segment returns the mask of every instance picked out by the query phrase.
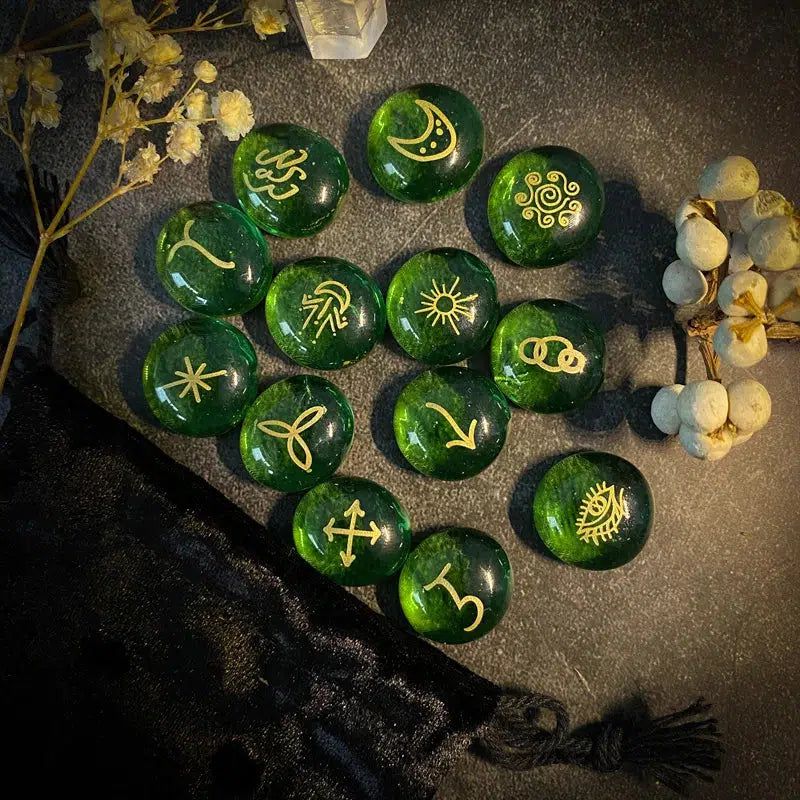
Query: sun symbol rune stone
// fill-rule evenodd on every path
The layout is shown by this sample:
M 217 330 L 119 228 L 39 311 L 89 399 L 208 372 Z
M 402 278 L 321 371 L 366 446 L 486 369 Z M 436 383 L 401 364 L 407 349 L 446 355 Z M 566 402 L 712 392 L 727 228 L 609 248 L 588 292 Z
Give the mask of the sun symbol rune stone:
M 439 248 L 418 253 L 404 263 L 392 278 L 387 294 L 387 317 L 393 334 L 399 345 L 413 358 L 434 365 L 454 363 L 474 355 L 488 343 L 499 317 L 496 283 L 491 270 L 476 256 L 466 251 L 454 248 Z
M 270 436 L 280 439 L 286 439 L 288 453 L 293 463 L 301 469 L 307 472 L 311 470 L 313 463 L 313 456 L 301 434 L 314 425 L 324 416 L 327 410 L 325 406 L 313 406 L 302 412 L 291 425 L 282 420 L 276 419 L 264 420 L 257 424 L 258 429 Z
M 349 324 L 345 315 L 351 304 L 351 296 L 349 290 L 343 283 L 333 280 L 326 280 L 317 285 L 312 295 L 305 294 L 302 299 L 301 305 L 308 313 L 302 328 L 304 331 L 309 324 L 313 320 L 317 330 L 314 338 L 317 339 L 325 328 L 329 328 L 334 337 L 338 330 L 342 330 Z
M 460 336 L 460 331 L 457 325 L 458 319 L 462 318 L 474 323 L 475 315 L 475 309 L 470 304 L 478 298 L 478 294 L 474 293 L 464 297 L 462 292 L 455 291 L 460 281 L 460 277 L 456 277 L 451 287 L 447 289 L 444 285 L 438 286 L 436 280 L 432 280 L 432 290 L 428 292 L 421 292 L 422 303 L 416 314 L 425 314 L 425 319 L 431 319 L 431 325 L 449 323 L 455 334 Z
M 580 507 L 578 519 L 576 520 L 577 534 L 582 541 L 599 545 L 600 542 L 610 540 L 618 531 L 622 521 L 629 513 L 624 494 L 624 488 L 617 489 L 614 485 L 609 486 L 603 481 L 587 492 Z
M 176 370 L 175 374 L 180 379 L 161 386 L 162 390 L 184 386 L 178 397 L 183 398 L 191 391 L 196 403 L 201 403 L 200 389 L 210 392 L 213 387 L 206 381 L 228 375 L 225 369 L 205 374 L 206 363 L 201 363 L 196 371 L 192 366 L 189 356 L 184 356 L 185 371 Z
M 347 536 L 346 550 L 340 552 L 340 557 L 344 567 L 349 568 L 357 557 L 352 551 L 354 537 L 368 538 L 370 546 L 376 545 L 382 534 L 382 530 L 371 520 L 367 529 L 360 529 L 356 528 L 359 519 L 365 517 L 366 513 L 361 506 L 360 502 L 357 498 L 342 515 L 349 521 L 348 528 L 335 527 L 335 517 L 331 517 L 328 523 L 324 526 L 323 531 L 328 538 L 329 542 L 333 542 L 336 535 Z

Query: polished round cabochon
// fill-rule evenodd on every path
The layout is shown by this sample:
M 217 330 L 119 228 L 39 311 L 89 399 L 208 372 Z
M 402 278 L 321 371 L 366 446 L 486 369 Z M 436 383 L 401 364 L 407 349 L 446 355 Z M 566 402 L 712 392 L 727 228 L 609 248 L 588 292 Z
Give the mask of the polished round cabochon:
M 278 273 L 268 292 L 265 308 L 268 327 L 278 347 L 290 358 L 305 367 L 324 370 L 334 370 L 353 364 L 366 356 L 383 336 L 386 324 L 385 306 L 382 293 L 373 279 L 358 267 L 342 259 L 317 256 L 289 264 Z
M 258 226 L 272 235 L 290 238 L 309 236 L 317 233 L 332 221 L 349 187 L 349 174 L 343 157 L 329 141 L 313 131 L 296 125 L 282 123 L 262 127 L 252 131 L 240 142 L 234 155 L 233 166 L 234 189 L 241 207 Z
M 154 415 L 164 427 L 181 434 L 200 437 L 220 435 L 238 424 L 257 395 L 257 359 L 252 345 L 240 331 L 226 322 L 206 317 L 194 317 L 166 329 L 153 343 L 145 359 L 142 372 L 142 381 L 145 397 Z
M 475 370 L 451 366 L 424 372 L 412 380 L 400 393 L 395 406 L 393 423 L 396 440 L 403 455 L 415 469 L 428 476 L 448 480 L 456 480 L 474 476 L 490 465 L 500 453 L 504 445 L 511 415 L 507 401 L 494 383 Z
M 301 556 L 318 571 L 343 585 L 369 585 L 384 580 L 399 570 L 411 548 L 411 527 L 407 513 L 396 497 L 385 488 L 364 478 L 337 477 L 316 486 L 303 497 L 294 514 L 293 533 L 296 548 Z
M 491 188 L 488 203 L 488 216 L 491 232 L 500 250 L 514 263 L 528 267 L 548 267 L 561 264 L 581 254 L 595 239 L 600 229 L 604 208 L 604 187 L 594 168 L 585 157 L 571 149 L 557 146 L 545 146 L 520 153 L 508 161 L 499 172 Z
M 507 611 L 513 589 L 512 569 L 507 554 L 498 542 L 484 533 L 468 528 L 450 528 L 430 535 L 412 550 L 401 571 L 399 585 L 399 598 L 404 615 L 415 631 L 428 638 L 445 643 L 463 643 L 480 638 L 496 626 Z
M 256 225 L 241 211 L 224 203 L 205 201 L 182 207 L 165 222 L 158 237 L 156 247 L 156 266 L 159 277 L 166 290 L 175 301 L 192 312 L 215 317 L 241 314 L 251 309 L 264 299 L 272 276 L 272 264 L 268 245 Z
M 466 251 L 454 248 L 440 248 L 418 253 L 405 262 L 395 274 L 387 291 L 387 314 L 390 327 L 397 342 L 414 359 L 433 365 L 452 364 L 474 355 L 488 343 L 500 317 L 495 278 L 490 269 L 476 256 Z
M 240 437 L 240 450 L 245 467 L 255 480 L 274 489 L 289 492 L 303 491 L 331 477 L 343 460 L 352 443 L 354 422 L 351 406 L 340 390 L 327 379 L 311 375 L 299 375 L 274 383 L 260 395 L 249 409 L 242 425 Z
M 430 83 L 417 85 L 391 95 L 378 109 L 370 124 L 367 140 L 367 155 L 370 168 L 377 182 L 389 195 L 403 202 L 432 202 L 443 198 L 461 189 L 471 180 L 479 165 L 483 154 L 484 132 L 480 115 L 469 99 L 452 88 Z
M 537 488 L 533 503 L 533 514 L 536 530 L 544 545 L 559 560 L 587 569 L 600 570 L 615 568 L 632 560 L 643 548 L 651 530 L 653 515 L 653 499 L 648 483 L 640 471 L 631 463 L 613 454 L 588 451 L 567 456 L 554 464 L 544 475 Z
M 559 300 L 543 299 L 523 303 L 512 309 L 499 323 L 492 339 L 491 363 L 494 380 L 504 394 L 518 406 L 541 413 L 556 413 L 568 411 L 583 404 L 599 390 L 604 378 L 605 345 L 602 333 L 585 311 L 576 305 Z

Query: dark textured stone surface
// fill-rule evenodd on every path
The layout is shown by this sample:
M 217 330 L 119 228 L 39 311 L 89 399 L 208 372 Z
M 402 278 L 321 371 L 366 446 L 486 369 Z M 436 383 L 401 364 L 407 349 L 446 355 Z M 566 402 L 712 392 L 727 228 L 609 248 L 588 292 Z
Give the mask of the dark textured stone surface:
M 707 161 L 729 153 L 747 154 L 758 166 L 765 186 L 800 201 L 800 163 L 797 158 L 799 12 L 788 4 L 659 2 L 627 4 L 570 0 L 559 3 L 390 0 L 388 29 L 367 61 L 314 63 L 296 33 L 262 42 L 246 29 L 188 41 L 189 62 L 201 55 L 219 64 L 222 88 L 240 87 L 253 99 L 258 122 L 289 121 L 320 131 L 344 153 L 354 180 L 336 221 L 308 241 L 270 241 L 278 266 L 301 257 L 331 254 L 364 266 L 385 289 L 393 271 L 415 251 L 446 245 L 472 250 L 493 268 L 504 307 L 535 297 L 557 297 L 585 304 L 606 327 L 608 364 L 605 387 L 587 406 L 562 418 L 515 411 L 508 444 L 491 468 L 464 483 L 438 483 L 405 468 L 392 436 L 391 414 L 399 389 L 419 369 L 390 342 L 336 378 L 356 410 L 356 436 L 343 471 L 358 476 L 375 476 L 405 504 L 417 530 L 474 524 L 494 536 L 508 552 L 515 574 L 515 594 L 504 621 L 486 639 L 446 650 L 492 680 L 528 686 L 564 697 L 580 723 L 642 691 L 659 713 L 702 694 L 714 700 L 729 749 L 719 781 L 697 795 L 722 800 L 797 797 L 800 791 L 796 732 L 800 719 L 796 665 L 799 646 L 800 476 L 797 399 L 800 347 L 777 344 L 752 372 L 773 394 L 773 418 L 765 429 L 714 466 L 690 461 L 675 444 L 662 442 L 647 419 L 654 386 L 703 375 L 695 350 L 685 364 L 660 289 L 661 270 L 674 258 L 673 211 Z M 210 198 L 235 203 L 229 174 L 234 145 L 212 132 L 203 158 L 191 168 L 167 167 L 154 188 L 122 198 L 79 229 L 69 242 L 79 288 L 57 304 L 52 349 L 54 365 L 76 385 L 204 476 L 271 529 L 290 530 L 293 503 L 249 481 L 239 459 L 237 435 L 192 443 L 157 428 L 143 406 L 139 382 L 140 364 L 156 332 L 185 314 L 164 292 L 153 265 L 154 242 L 163 220 L 188 202 Z M 633 563 L 597 575 L 561 565 L 540 553 L 530 537 L 530 503 L 536 484 L 553 459 L 583 446 L 613 452 L 636 463 L 653 487 L 656 515 L 648 547 Z M 606 215 L 599 239 L 578 262 L 535 273 L 504 263 L 493 245 L 485 215 L 491 181 L 510 155 L 535 145 L 561 143 L 586 154 L 606 183 Z M 486 160 L 468 189 L 432 206 L 399 204 L 386 196 L 372 180 L 363 150 L 372 113 L 392 91 L 426 80 L 450 85 L 468 94 L 482 114 L 487 133 Z M 528 797 L 562 800 L 629 800 L 666 794 L 637 786 L 628 776 L 599 776 L 563 767 L 509 774 L 467 755 L 440 789 L 439 800 Z M 33 148 L 39 163 L 69 178 L 93 129 L 98 88 L 77 57 L 55 64 L 65 78 L 63 127 L 42 136 Z M 238 322 L 257 346 L 263 384 L 301 371 L 278 355 L 258 308 Z M 0 290 L 4 327 L 21 289 L 22 263 L 3 251 Z M 106 153 L 89 185 L 95 193 L 112 181 L 117 162 Z M 394 593 L 365 588 L 358 595 L 393 614 Z M 67 18 L 69 4 L 41 1 L 36 14 Z M 14 155 L 1 144 L 0 181 L 9 181 Z

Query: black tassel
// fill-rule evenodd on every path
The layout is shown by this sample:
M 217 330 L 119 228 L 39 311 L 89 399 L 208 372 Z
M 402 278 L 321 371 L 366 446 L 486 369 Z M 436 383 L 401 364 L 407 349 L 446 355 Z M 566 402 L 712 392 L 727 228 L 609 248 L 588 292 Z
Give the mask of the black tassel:
M 494 763 L 512 770 L 525 770 L 549 764 L 574 764 L 602 772 L 628 769 L 647 774 L 677 792 L 683 793 L 693 778 L 710 782 L 721 764 L 722 747 L 716 719 L 709 716 L 711 706 L 700 699 L 682 711 L 658 718 L 639 715 L 636 720 L 617 715 L 577 731 L 570 732 L 569 715 L 559 700 L 540 694 L 506 694 L 501 698 L 494 718 L 482 733 L 477 744 L 484 755 Z M 542 717 L 546 710 L 554 716 L 553 728 L 544 727 Z

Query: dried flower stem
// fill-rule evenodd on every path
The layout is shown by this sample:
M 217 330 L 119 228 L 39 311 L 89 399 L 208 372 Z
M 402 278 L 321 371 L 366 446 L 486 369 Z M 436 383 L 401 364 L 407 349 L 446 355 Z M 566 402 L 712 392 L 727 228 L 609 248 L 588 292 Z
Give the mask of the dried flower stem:
M 700 352 L 703 359 L 708 379 L 721 382 L 720 367 L 720 362 L 719 357 L 714 350 L 712 342 L 709 338 L 701 338 L 699 346 Z

